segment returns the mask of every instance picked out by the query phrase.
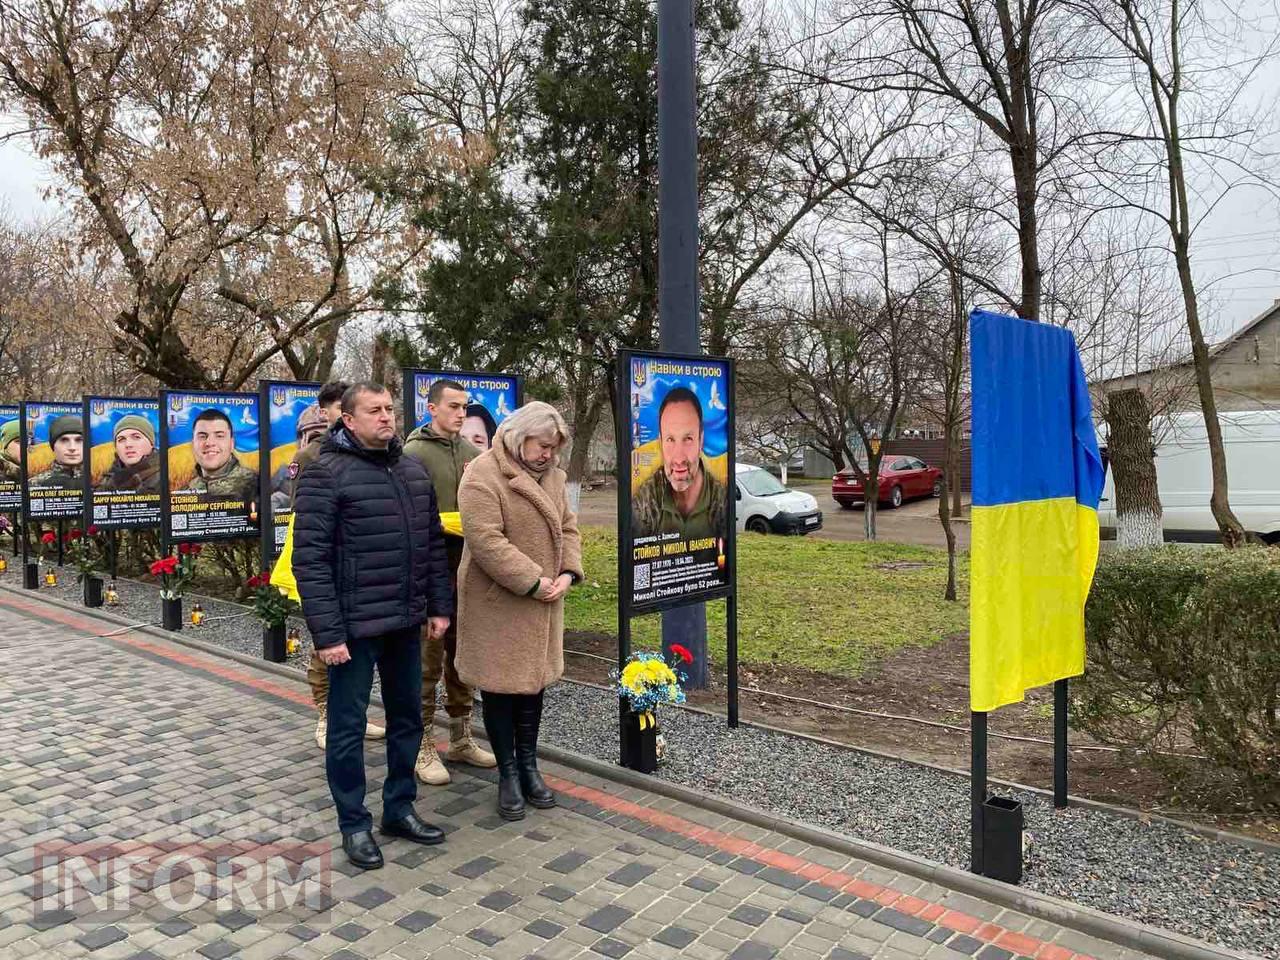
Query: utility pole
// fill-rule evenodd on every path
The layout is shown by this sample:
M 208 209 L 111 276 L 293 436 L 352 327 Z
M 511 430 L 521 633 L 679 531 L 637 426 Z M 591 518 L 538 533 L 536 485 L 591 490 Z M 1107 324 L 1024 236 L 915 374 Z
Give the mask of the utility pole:
M 702 353 L 699 331 L 696 79 L 693 0 L 658 0 L 657 70 L 659 181 L 659 292 L 660 350 L 691 355 Z M 705 604 L 695 604 L 662 613 L 662 642 L 665 653 L 673 643 L 685 646 L 695 658 L 688 672 L 690 687 L 705 688 L 709 677 L 707 656 Z

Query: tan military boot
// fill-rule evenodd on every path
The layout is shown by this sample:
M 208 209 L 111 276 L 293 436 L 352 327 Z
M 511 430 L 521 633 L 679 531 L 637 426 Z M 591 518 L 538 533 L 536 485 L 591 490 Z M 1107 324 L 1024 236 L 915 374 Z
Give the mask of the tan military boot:
M 463 763 L 482 768 L 493 768 L 498 765 L 494 754 L 481 748 L 472 737 L 470 715 L 465 717 L 449 718 L 450 740 L 447 756 L 451 761 Z
M 326 749 L 327 729 L 327 706 L 322 704 L 317 707 L 317 722 L 314 735 L 317 746 L 322 750 Z
M 451 782 L 451 778 L 438 753 L 429 728 L 424 735 L 415 766 L 415 773 L 420 781 L 427 785 L 444 785 Z

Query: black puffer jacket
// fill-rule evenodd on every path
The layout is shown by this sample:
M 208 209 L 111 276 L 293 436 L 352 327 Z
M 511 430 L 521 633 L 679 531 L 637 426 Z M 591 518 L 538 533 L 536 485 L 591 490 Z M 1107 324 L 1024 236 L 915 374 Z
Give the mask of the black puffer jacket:
M 293 570 L 302 599 L 302 607 L 316 648 L 328 647 L 419 625 L 430 617 L 454 615 L 448 560 L 433 488 L 425 470 L 414 458 L 402 456 L 398 439 L 386 450 L 364 449 L 339 420 L 327 436 L 318 458 L 298 478 L 295 501 Z

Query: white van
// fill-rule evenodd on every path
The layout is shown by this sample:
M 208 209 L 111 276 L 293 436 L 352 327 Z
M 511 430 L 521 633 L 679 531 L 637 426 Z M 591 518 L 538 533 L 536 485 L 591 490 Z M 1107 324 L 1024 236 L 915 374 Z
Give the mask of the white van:
M 760 533 L 798 534 L 803 535 L 822 528 L 823 516 L 814 496 L 786 488 L 771 474 L 761 467 L 747 464 L 736 464 L 736 517 L 737 529 Z
M 1157 482 L 1163 513 L 1163 528 L 1166 540 L 1217 541 L 1219 530 L 1208 505 L 1213 485 L 1203 414 L 1197 411 L 1155 419 L 1152 428 L 1156 449 Z M 1280 409 L 1226 412 L 1219 415 L 1227 462 L 1229 503 L 1245 530 L 1272 544 L 1280 544 Z M 1108 469 L 1099 510 L 1100 525 L 1104 528 L 1115 528 L 1115 498 L 1112 472 Z

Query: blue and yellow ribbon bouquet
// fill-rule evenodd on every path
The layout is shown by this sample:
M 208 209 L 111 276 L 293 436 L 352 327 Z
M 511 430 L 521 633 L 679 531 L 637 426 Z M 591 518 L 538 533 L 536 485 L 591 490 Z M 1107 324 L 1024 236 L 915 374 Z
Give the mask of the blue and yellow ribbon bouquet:
M 609 676 L 615 681 L 618 694 L 640 718 L 640 729 L 644 730 L 656 725 L 655 711 L 660 704 L 683 704 L 686 699 L 682 685 L 688 677 L 673 664 L 669 664 L 661 654 L 640 652 L 632 655 L 621 671 L 614 669 Z M 680 660 L 682 651 L 674 651 L 676 660 Z

